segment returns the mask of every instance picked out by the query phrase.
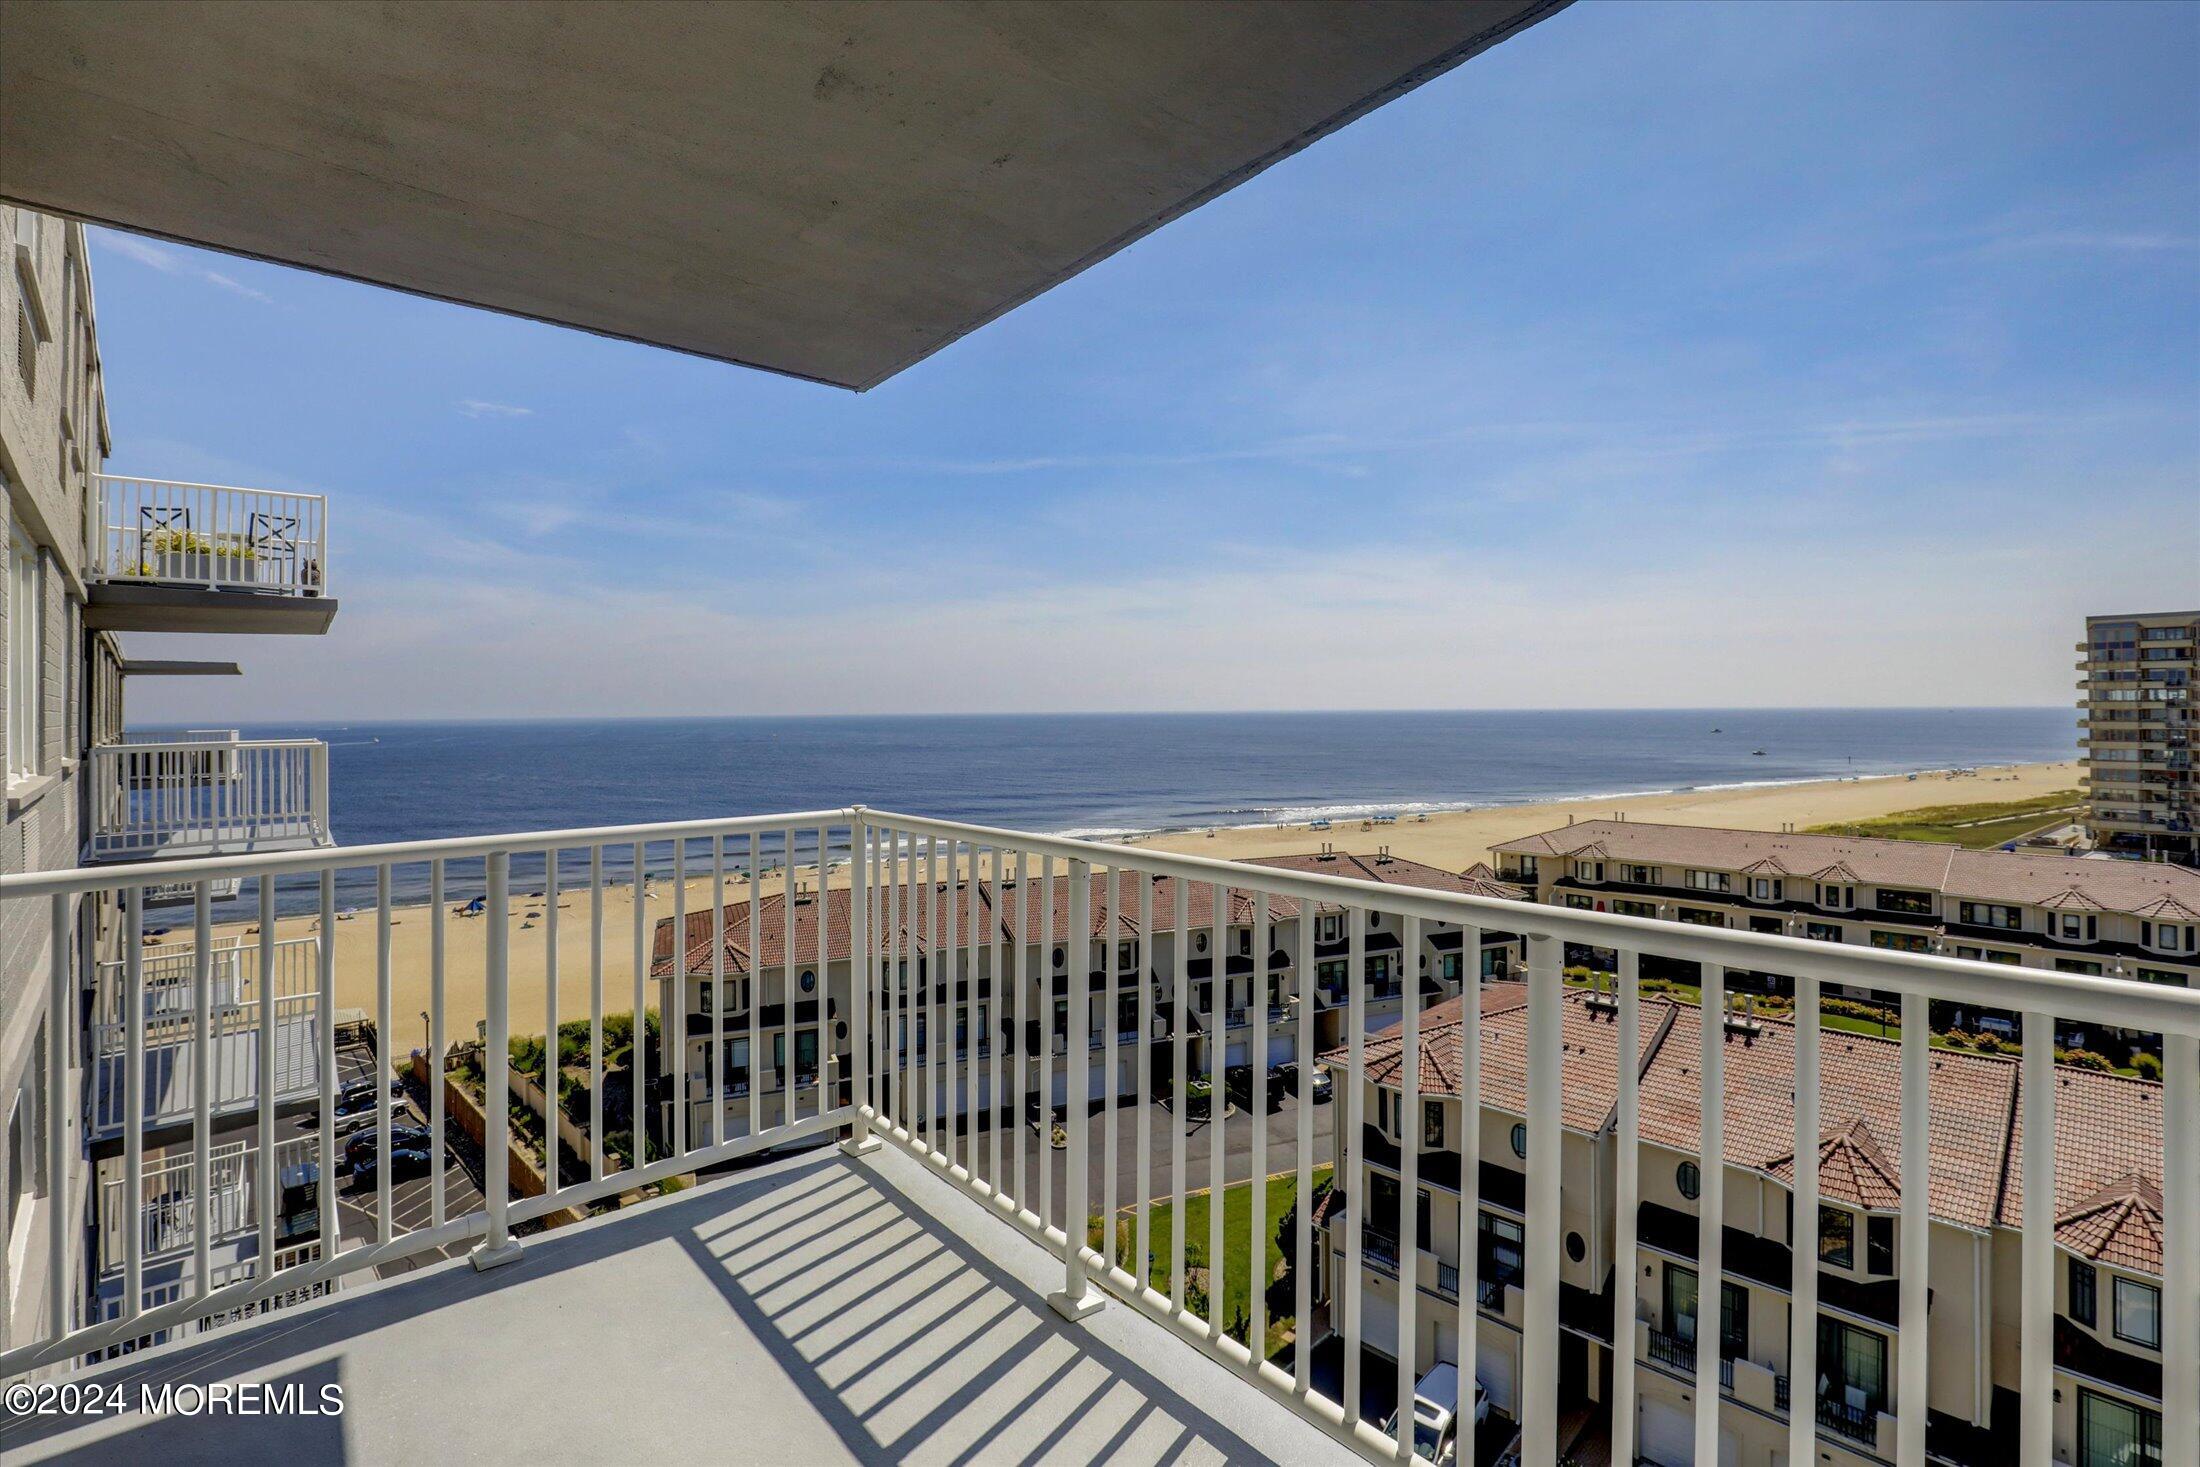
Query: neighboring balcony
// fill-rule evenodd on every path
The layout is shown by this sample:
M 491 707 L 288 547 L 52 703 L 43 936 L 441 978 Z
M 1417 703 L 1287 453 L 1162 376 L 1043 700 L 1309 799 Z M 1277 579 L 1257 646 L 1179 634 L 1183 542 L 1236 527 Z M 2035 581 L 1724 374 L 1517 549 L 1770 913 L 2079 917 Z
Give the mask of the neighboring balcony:
M 134 1036 L 125 996 L 132 983 L 128 959 L 100 963 L 92 1021 L 88 1027 L 92 1144 L 107 1150 L 125 1133 L 134 1098 L 141 1133 L 153 1136 L 193 1122 L 197 1113 L 200 1069 L 196 1026 L 197 949 L 186 946 L 141 949 L 137 961 L 140 1025 Z M 275 939 L 270 945 L 269 984 L 262 985 L 263 949 L 254 939 L 211 947 L 207 964 L 208 1016 L 205 1070 L 208 1116 L 215 1125 L 255 1112 L 261 1095 L 262 1020 L 272 1016 L 272 1072 L 275 1104 L 280 1112 L 301 1108 L 317 1100 L 322 1042 L 317 976 L 318 936 Z M 133 1047 L 141 1057 L 131 1065 Z
M 99 524 L 88 574 L 87 627 L 96 631 L 318 634 L 326 631 L 338 607 L 328 593 L 327 511 L 324 496 L 96 474 Z
M 243 740 L 232 730 L 209 737 L 176 736 L 95 746 L 91 752 L 91 807 L 85 847 L 86 860 L 105 861 L 224 855 L 303 849 L 328 844 L 328 747 L 320 740 Z

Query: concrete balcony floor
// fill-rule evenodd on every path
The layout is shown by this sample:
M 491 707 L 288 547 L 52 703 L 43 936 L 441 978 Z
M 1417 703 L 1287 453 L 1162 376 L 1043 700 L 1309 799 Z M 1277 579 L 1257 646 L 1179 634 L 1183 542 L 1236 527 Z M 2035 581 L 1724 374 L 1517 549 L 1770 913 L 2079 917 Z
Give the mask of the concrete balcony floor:
M 332 1463 L 661 1461 L 784 1463 L 1358 1462 L 1344 1447 L 1197 1349 L 1118 1301 L 1076 1326 L 1053 1314 L 1043 1295 L 1060 1284 L 1059 1262 L 893 1146 L 856 1161 L 820 1150 L 528 1240 L 523 1260 L 483 1274 L 458 1259 L 112 1363 L 71 1379 L 123 1384 L 134 1401 L 140 1383 L 250 1381 L 344 1388 L 342 1415 L 0 1420 L 0 1455 L 10 1463 Z

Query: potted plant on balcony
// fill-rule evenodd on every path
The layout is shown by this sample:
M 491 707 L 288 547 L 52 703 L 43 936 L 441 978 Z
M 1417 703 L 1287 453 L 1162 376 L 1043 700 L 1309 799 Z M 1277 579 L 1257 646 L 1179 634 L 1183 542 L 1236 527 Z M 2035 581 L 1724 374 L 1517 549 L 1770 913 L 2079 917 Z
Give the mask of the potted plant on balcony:
M 249 580 L 250 563 L 257 559 L 256 549 L 243 537 L 226 534 L 207 535 L 184 529 L 164 529 L 154 532 L 145 539 L 145 555 L 138 568 L 139 574 L 153 579 L 197 584 Z

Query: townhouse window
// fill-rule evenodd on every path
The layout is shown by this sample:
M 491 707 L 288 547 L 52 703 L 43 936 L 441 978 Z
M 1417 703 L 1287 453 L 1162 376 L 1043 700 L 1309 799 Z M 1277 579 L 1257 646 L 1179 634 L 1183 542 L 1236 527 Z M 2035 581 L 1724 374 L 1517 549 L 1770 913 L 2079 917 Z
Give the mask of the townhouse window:
M 1823 941 L 1838 942 L 1843 941 L 1843 929 L 1837 924 L 1814 922 L 1808 922 L 1805 927 L 1804 934 L 1806 938 Z
M 2160 1288 L 2132 1279 L 2119 1277 L 2114 1280 L 2112 1333 L 2120 1340 L 2149 1349 L 2160 1349 Z
M 1962 924 L 2016 930 L 2022 929 L 2021 909 L 2012 905 L 1966 902 L 1959 903 L 1959 920 Z
M 1697 1338 L 1697 1320 L 1699 1297 L 1699 1280 L 1695 1271 L 1679 1264 L 1667 1264 L 1664 1282 L 1664 1302 L 1667 1331 L 1686 1344 L 1693 1344 Z M 1725 1281 L 1721 1287 L 1720 1354 L 1724 1360 L 1746 1357 L 1748 1342 L 1748 1301 L 1746 1288 Z
M 1439 955 L 1438 973 L 1439 979 L 1455 982 L 1460 980 L 1462 973 L 1462 955 L 1456 952 Z
M 1752 878 L 1750 894 L 1754 900 L 1769 901 L 1782 899 L 1783 883 L 1778 879 L 1758 877 Z
M 1424 1149 L 1442 1149 L 1444 1145 L 1444 1119 L 1442 1102 L 1423 1101 L 1423 1133 L 1422 1142 Z
M 1066 962 L 1066 949 L 1058 945 L 1053 948 L 1051 956 L 1053 967 L 1058 970 L 1064 969 Z
M 2187 986 L 2187 979 L 2185 975 L 2176 971 L 2146 967 L 2137 967 L 2134 971 L 2137 981 L 2154 984 L 2172 986 Z
M 1527 1150 L 1527 1132 L 1524 1124 L 1516 1123 L 1510 1130 L 1510 1146 L 1517 1158 L 1525 1159 Z
M 1343 919 L 1341 914 L 1328 914 L 1318 917 L 1317 940 L 1326 943 L 1340 941 L 1343 937 Z
M 1118 944 L 1118 970 L 1135 969 L 1137 962 L 1137 944 L 1131 941 L 1125 941 Z
M 1705 909 L 1680 908 L 1677 913 L 1678 920 L 1685 924 L 1718 927 L 1724 927 L 1728 924 L 1723 913 Z
M 1882 1216 L 1868 1216 L 1866 1220 L 1866 1273 L 1875 1276 L 1888 1276 L 1894 1274 L 1895 1240 L 1896 1229 L 1894 1218 Z
M 1531 855 L 1522 855 L 1516 857 L 1518 873 L 1524 880 L 1536 880 L 1539 874 L 1538 857 Z
M 1731 882 L 1729 874 L 1725 872 L 1702 870 L 1688 870 L 1686 884 L 1693 889 L 1723 893 L 1731 891 Z
M 1371 931 L 1378 930 L 1382 922 L 1382 914 L 1378 911 L 1370 910 L 1367 914 L 1368 926 Z
M 1870 935 L 1871 946 L 1889 950 L 1920 953 L 1929 952 L 1929 939 L 1921 934 L 1905 933 L 1873 930 Z
M 1854 905 L 1854 890 L 1852 886 L 1833 884 L 1822 884 L 1819 888 L 1819 904 L 1823 907 L 1839 910 L 1846 910 Z
M 1641 901 L 1625 900 L 1616 900 L 1611 903 L 1611 910 L 1616 914 L 1647 918 L 1655 918 L 1657 914 L 1655 904 Z
M 2102 964 L 2094 961 L 2057 958 L 2054 963 L 2055 971 L 2090 976 L 2100 976 L 2103 972 Z
M 2200 926 L 2142 921 L 2142 944 L 2150 948 L 2167 953 L 2181 953 L 2194 951 L 2200 944 Z
M 1568 908 L 1579 910 L 1591 910 L 1594 906 L 1594 900 L 1586 894 L 1578 893 L 1565 893 L 1563 897 L 1563 905 Z
M 2079 1392 L 2079 1442 L 2078 1467 L 2162 1467 L 2162 1426 L 2160 1414 L 2143 1407 L 2081 1388 Z
M 1576 866 L 1576 876 L 1581 879 L 1600 883 L 1604 878 L 1604 863 L 1597 861 L 1577 861 Z
M 1252 951 L 1253 934 L 1249 928 L 1238 931 L 1236 935 L 1238 953 L 1242 956 L 1249 956 Z
M 1854 1264 L 1854 1217 L 1846 1209 L 1821 1205 L 1819 1216 L 1819 1258 L 1822 1263 L 1845 1269 L 1852 1268 Z
M 2089 914 L 2059 913 L 2052 918 L 2052 933 L 2063 941 L 2090 942 L 2094 940 L 2096 928 L 2096 918 Z
M 1818 1356 L 1820 1373 L 1826 1378 L 1826 1398 L 1836 1401 L 1869 1422 L 1887 1406 L 1887 1338 L 1873 1331 L 1821 1316 L 1818 1322 Z
M 1622 879 L 1630 884 L 1647 885 L 1660 885 L 1661 873 L 1658 867 L 1638 864 L 1621 866 Z
M 1393 1108 L 1396 1098 L 1389 1090 L 1378 1090 L 1378 1114 L 1377 1121 L 1379 1130 L 1387 1136 L 1394 1133 Z
M 1479 1277 L 1486 1286 L 1499 1287 L 1521 1279 L 1524 1269 L 1524 1225 L 1518 1221 L 1484 1211 L 1479 1214 L 1477 1243 Z
M 2081 1259 L 2073 1258 L 2069 1260 L 2067 1313 L 2074 1322 L 2091 1329 L 2097 1324 L 2097 1275 L 2093 1265 Z
M 22 779 L 36 774 L 40 766 L 39 713 L 43 706 L 43 650 L 45 643 L 45 609 L 42 595 L 38 549 L 21 521 L 11 516 L 6 610 L 8 641 L 7 734 L 9 779 Z M 4 494 L 8 482 L 0 476 L 0 494 Z
M 1682 1197 L 1692 1202 L 1700 1197 L 1701 1175 L 1699 1166 L 1694 1161 L 1684 1161 L 1676 1168 L 1676 1185 Z
M 1878 910 L 1916 915 L 1929 915 L 1933 914 L 1934 898 L 1930 892 L 1885 888 L 1879 888 L 1877 896 Z
M 728 1041 L 723 1059 L 723 1069 L 726 1083 L 730 1092 L 736 1096 L 747 1094 L 750 1086 L 750 1041 L 745 1037 Z M 907 1047 L 904 1041 L 904 1054 Z

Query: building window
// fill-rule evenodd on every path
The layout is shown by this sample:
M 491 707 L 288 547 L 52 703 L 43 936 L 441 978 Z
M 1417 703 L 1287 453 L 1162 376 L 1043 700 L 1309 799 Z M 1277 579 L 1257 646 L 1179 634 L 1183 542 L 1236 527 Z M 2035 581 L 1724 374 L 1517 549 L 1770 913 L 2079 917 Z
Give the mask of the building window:
M 1591 910 L 1594 906 L 1594 900 L 1586 894 L 1576 893 L 1564 893 L 1562 899 L 1562 904 L 1567 908 L 1579 910 Z
M 1867 1216 L 1866 1273 L 1875 1276 L 1887 1276 L 1894 1274 L 1895 1234 L 1895 1218 L 1881 1216 Z
M 2022 928 L 2022 913 L 2019 907 L 2009 905 L 1969 902 L 1959 903 L 1959 920 L 1961 924 L 2015 930 Z
M 1527 1148 L 1527 1132 L 1524 1124 L 1516 1123 L 1512 1128 L 1510 1134 L 1510 1146 L 1516 1156 L 1525 1160 Z
M 1781 899 L 1783 887 L 1780 880 L 1760 877 L 1751 879 L 1750 894 L 1753 900 L 1770 901 Z
M 2097 1323 L 2097 1283 L 2095 1268 L 2084 1260 L 2073 1258 L 2069 1261 L 2068 1278 L 2068 1313 L 2073 1322 L 2092 1329 Z
M 1685 924 L 1725 928 L 1727 924 L 1724 914 L 1713 910 L 1687 908 L 1678 908 L 1676 915 L 1679 921 Z
M 2119 1276 L 2114 1282 L 2114 1309 L 2113 1332 L 2117 1339 L 2149 1349 L 2160 1348 L 2160 1290 L 2155 1286 Z
M 1482 1211 L 1478 1220 L 1478 1268 L 1481 1281 L 1488 1286 L 1498 1287 L 1518 1281 L 1524 1273 L 1524 1228 L 1523 1223 Z
M 1844 910 L 1852 907 L 1854 902 L 1853 887 L 1847 885 L 1823 884 L 1819 888 L 1819 904 L 1823 907 L 1839 910 Z
M 2094 940 L 2096 931 L 2096 918 L 2089 914 L 2061 913 L 2051 917 L 2051 933 L 2062 941 L 2081 942 L 2090 942 Z
M 1810 922 L 1805 925 L 1805 937 L 1814 940 L 1838 942 L 1843 941 L 1843 929 L 1837 924 Z
M 1822 1206 L 1819 1215 L 1819 1257 L 1821 1262 L 1845 1269 L 1854 1267 L 1854 1216 L 1843 1208 Z
M 2160 1414 L 2142 1407 L 2082 1389 L 2079 1393 L 2079 1442 L 2078 1467 L 2162 1467 L 2162 1435 Z
M 1328 914 L 1321 916 L 1318 920 L 1317 940 L 1324 943 L 1333 943 L 1343 938 L 1342 914 Z
M 2059 959 L 2054 961 L 2054 969 L 2059 972 L 2090 976 L 2100 976 L 2103 972 L 2102 965 L 2098 962 L 2085 960 Z
M 1443 1110 L 1441 1102 L 1427 1101 L 1423 1103 L 1424 1110 L 1423 1149 L 1442 1149 L 1445 1144 Z
M 1658 867 L 1634 864 L 1621 867 L 1622 879 L 1630 884 L 1645 885 L 1660 885 L 1661 873 Z
M 1614 900 L 1611 904 L 1611 911 L 1616 914 L 1644 918 L 1656 918 L 1657 912 L 1655 904 L 1648 902 L 1624 900 Z
M 816 984 L 816 976 L 814 970 L 804 970 L 801 974 L 799 979 L 801 990 L 805 993 L 814 992 Z
M 1378 1111 L 1377 1122 L 1379 1130 L 1387 1136 L 1394 1134 L 1393 1113 L 1395 1098 L 1389 1090 L 1378 1090 Z
M 1604 864 L 1600 861 L 1585 861 L 1576 862 L 1576 874 L 1579 879 L 1600 883 L 1604 877 Z
M 1723 893 L 1731 890 L 1729 873 L 1704 870 L 1688 870 L 1686 884 L 1693 889 Z
M 40 582 L 39 553 L 22 522 L 11 517 L 8 559 L 8 595 L 6 609 L 8 640 L 7 734 L 9 779 L 22 779 L 36 774 L 40 765 L 39 711 L 43 706 L 43 652 L 45 641 L 45 611 Z M 0 477 L 0 494 L 6 490 L 6 480 Z
M 1700 1196 L 1701 1175 L 1699 1166 L 1693 1161 L 1683 1161 L 1678 1167 L 1676 1173 L 1676 1184 L 1683 1198 L 1694 1201 Z
M 1917 915 L 1932 915 L 1934 908 L 1934 897 L 1928 892 L 1884 888 L 1879 888 L 1877 896 L 1878 910 Z
M 1872 930 L 1870 937 L 1871 945 L 1878 948 L 1899 951 L 1922 953 L 1929 951 L 1929 939 L 1921 934 L 1889 932 L 1882 930 Z
M 1818 1323 L 1818 1359 L 1820 1372 L 1826 1379 L 1825 1397 L 1837 1401 L 1869 1422 L 1886 1406 L 1886 1371 L 1887 1341 L 1884 1336 L 1843 1322 L 1821 1317 Z

